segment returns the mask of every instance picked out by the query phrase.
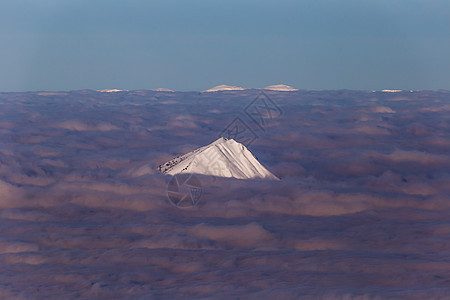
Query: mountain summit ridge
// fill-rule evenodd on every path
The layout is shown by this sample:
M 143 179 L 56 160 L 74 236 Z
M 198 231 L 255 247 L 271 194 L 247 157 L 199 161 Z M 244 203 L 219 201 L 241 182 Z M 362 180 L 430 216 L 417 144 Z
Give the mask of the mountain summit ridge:
M 272 85 L 264 87 L 263 89 L 267 90 L 278 91 L 299 91 L 298 89 L 288 85 L 282 84 L 274 84 L 276 85 Z
M 226 85 L 219 85 L 212 88 L 202 91 L 203 92 L 211 92 L 228 91 L 239 91 L 246 90 L 246 88 L 238 86 Z
M 237 142 L 233 139 L 227 139 L 222 137 L 205 146 L 175 158 L 159 166 L 158 170 L 165 174 L 174 175 L 184 173 L 207 175 L 222 177 L 242 179 L 265 179 L 280 180 L 262 165 L 258 161 L 248 149 L 242 144 Z

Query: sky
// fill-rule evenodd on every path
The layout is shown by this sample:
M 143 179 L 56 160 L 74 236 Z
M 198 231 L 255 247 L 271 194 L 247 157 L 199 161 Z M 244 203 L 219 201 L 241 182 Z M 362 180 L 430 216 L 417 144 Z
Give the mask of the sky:
M 219 84 L 226 84 L 257 88 L 272 84 L 285 83 L 301 89 L 351 89 L 368 90 L 391 89 L 450 89 L 450 2 L 443 0 L 418 1 L 414 0 L 370 0 L 259 1 L 175 0 L 153 1 L 132 1 L 98 0 L 91 1 L 21 0 L 3 0 L 0 4 L 0 91 L 74 90 L 79 89 L 149 89 L 163 87 L 183 91 L 203 90 Z

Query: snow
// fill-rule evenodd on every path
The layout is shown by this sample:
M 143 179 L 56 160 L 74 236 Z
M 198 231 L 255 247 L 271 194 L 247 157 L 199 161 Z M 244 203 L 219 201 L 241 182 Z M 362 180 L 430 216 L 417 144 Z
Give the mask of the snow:
M 181 173 L 186 173 L 208 175 L 223 177 L 243 179 L 263 178 L 264 179 L 279 179 L 258 162 L 258 161 L 246 147 L 232 139 L 227 139 L 222 137 L 206 146 L 202 147 L 179 157 L 174 158 L 166 163 L 159 166 L 159 170 L 165 174 L 173 175 Z
M 217 86 L 216 86 L 207 90 L 202 91 L 205 92 L 209 92 L 226 91 L 232 91 L 241 90 L 245 90 L 245 88 L 237 86 L 225 85 L 219 85 Z
M 101 90 L 96 90 L 99 92 L 103 92 L 110 93 L 117 92 L 126 91 L 128 90 L 113 89 L 103 89 Z
M 393 93 L 402 92 L 402 90 L 395 90 L 385 89 L 383 90 L 382 91 L 382 92 Z
M 279 91 L 298 91 L 298 89 L 294 88 L 294 87 L 283 84 L 277 84 L 275 85 L 271 85 L 264 88 L 264 89 L 268 90 Z

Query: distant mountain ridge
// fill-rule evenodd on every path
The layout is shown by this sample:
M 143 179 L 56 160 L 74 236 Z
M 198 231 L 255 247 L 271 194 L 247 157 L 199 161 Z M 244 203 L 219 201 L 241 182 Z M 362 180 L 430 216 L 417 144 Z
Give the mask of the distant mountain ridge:
M 224 85 L 218 85 L 206 90 L 201 91 L 204 92 L 211 92 L 232 91 L 242 91 L 250 89 L 248 88 L 247 88 L 239 86 L 228 85 L 222 84 Z M 273 85 L 267 86 L 261 89 L 267 90 L 276 91 L 298 91 L 299 89 L 293 87 L 288 85 L 282 84 L 277 84 Z M 130 90 L 110 89 L 103 89 L 99 90 L 95 90 L 98 92 L 108 93 L 125 92 Z M 156 89 L 152 89 L 149 91 L 164 92 L 175 92 L 177 91 L 171 89 L 165 88 L 154 88 Z
M 219 85 L 214 87 L 203 91 L 204 92 L 210 92 L 227 91 L 231 91 L 243 90 L 247 89 L 239 86 L 223 85 Z
M 174 90 L 166 88 L 155 88 L 157 89 L 152 89 L 152 91 L 165 92 L 175 92 Z
M 209 92 L 230 91 L 235 91 L 245 90 L 249 89 L 239 86 L 223 85 L 219 85 L 203 91 L 201 92 Z M 293 87 L 288 85 L 282 84 L 274 84 L 276 85 L 272 85 L 264 87 L 263 89 L 267 90 L 278 91 L 298 91 L 299 89 Z
M 264 88 L 264 89 L 268 90 L 279 91 L 297 91 L 300 89 L 297 89 L 291 86 L 283 84 L 277 84 L 275 85 L 271 85 Z
M 112 93 L 117 92 L 128 91 L 128 90 L 112 89 L 104 89 L 100 90 L 96 90 L 99 92 Z

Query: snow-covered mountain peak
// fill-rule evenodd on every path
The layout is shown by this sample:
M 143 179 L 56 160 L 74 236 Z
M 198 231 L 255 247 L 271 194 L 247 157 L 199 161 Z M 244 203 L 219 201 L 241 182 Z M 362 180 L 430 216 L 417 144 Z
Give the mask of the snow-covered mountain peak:
M 216 86 L 207 90 L 202 91 L 205 92 L 209 92 L 226 91 L 232 91 L 241 90 L 245 90 L 245 88 L 237 86 L 225 85 L 219 85 L 217 86 Z
M 159 171 L 165 174 L 173 175 L 183 173 L 210 175 L 218 177 L 225 177 L 243 179 L 253 179 L 257 178 L 268 179 L 279 179 L 258 162 L 258 161 L 252 154 L 243 144 L 239 143 L 232 139 L 228 139 L 221 137 L 212 143 L 181 156 L 179 156 L 163 164 L 158 167 Z
M 402 92 L 402 90 L 392 89 L 386 89 L 382 90 L 382 92 L 389 93 L 395 93 Z
M 128 91 L 128 90 L 112 89 L 100 89 L 102 90 L 97 90 L 98 92 L 111 93 L 126 91 Z
M 268 90 L 279 91 L 298 91 L 298 89 L 294 88 L 294 87 L 283 84 L 277 84 L 275 85 L 271 85 L 264 88 L 264 89 Z

